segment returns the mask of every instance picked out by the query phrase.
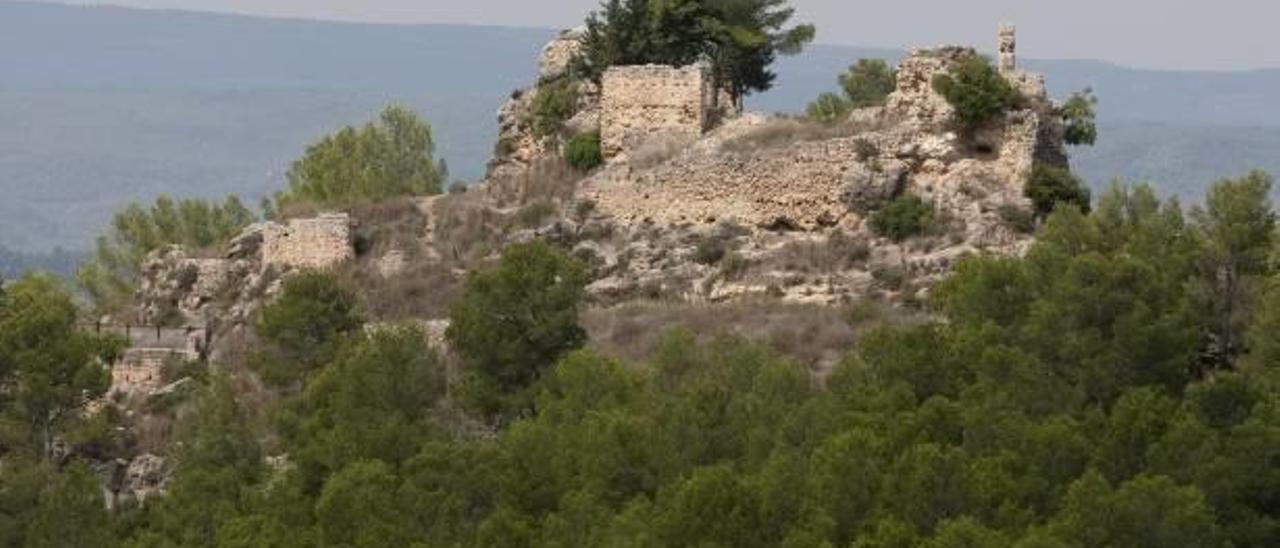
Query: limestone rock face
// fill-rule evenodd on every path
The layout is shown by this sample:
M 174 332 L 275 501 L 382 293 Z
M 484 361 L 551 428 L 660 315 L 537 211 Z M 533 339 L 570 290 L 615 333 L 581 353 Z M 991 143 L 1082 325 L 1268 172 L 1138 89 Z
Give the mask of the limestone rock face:
M 538 60 L 539 81 L 526 88 L 515 90 L 497 111 L 498 137 L 486 175 L 486 180 L 515 179 L 525 174 L 542 160 L 558 157 L 562 143 L 557 135 L 539 135 L 534 129 L 534 101 L 546 86 L 558 80 L 572 77 L 568 70 L 572 60 L 582 49 L 581 41 L 586 29 L 577 28 L 562 32 L 544 46 Z M 591 81 L 575 80 L 578 97 L 574 115 L 564 123 L 567 134 L 589 133 L 600 130 L 599 89 Z
M 567 74 L 571 62 L 582 50 L 582 38 L 586 32 L 585 27 L 579 27 L 563 31 L 554 39 L 542 48 L 538 62 L 538 72 L 540 80 L 545 80 L 557 78 Z
M 854 164 L 845 172 L 841 190 L 841 200 L 853 210 L 867 212 L 882 206 L 900 194 L 906 187 L 910 166 L 903 161 L 895 159 L 872 165 L 860 163 Z

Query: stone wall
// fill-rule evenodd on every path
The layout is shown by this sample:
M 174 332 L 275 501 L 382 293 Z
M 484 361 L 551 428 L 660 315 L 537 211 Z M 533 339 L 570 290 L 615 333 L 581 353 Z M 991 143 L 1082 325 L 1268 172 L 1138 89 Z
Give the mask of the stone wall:
M 660 137 L 691 142 L 699 138 L 708 128 L 712 121 L 711 115 L 718 98 L 711 85 L 709 73 L 704 65 L 693 65 L 679 68 L 658 65 L 612 67 L 605 72 L 602 82 L 601 111 L 601 132 L 602 152 L 606 158 L 612 158 L 629 150 L 651 138 Z
M 171 360 L 190 361 L 200 358 L 197 353 L 183 349 L 157 348 L 129 348 L 118 362 L 112 365 L 111 372 L 112 379 L 110 393 L 150 395 L 163 387 L 163 366 Z
M 329 213 L 306 219 L 292 219 L 285 225 L 270 223 L 262 228 L 261 258 L 263 265 L 293 268 L 328 268 L 354 258 L 354 252 L 350 217 L 345 213 Z

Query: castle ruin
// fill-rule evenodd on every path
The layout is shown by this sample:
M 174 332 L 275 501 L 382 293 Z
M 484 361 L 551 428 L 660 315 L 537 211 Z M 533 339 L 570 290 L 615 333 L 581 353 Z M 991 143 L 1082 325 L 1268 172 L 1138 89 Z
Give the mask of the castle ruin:
M 714 121 L 719 95 L 711 81 L 709 67 L 700 63 L 684 67 L 657 65 L 618 66 L 609 68 L 603 76 L 602 83 L 600 128 L 602 152 L 606 158 L 612 158 L 632 149 L 649 139 L 660 137 L 690 142 L 697 140 L 708 130 Z
M 998 69 L 1001 74 L 1010 75 L 1017 71 L 1016 52 L 1016 26 L 1010 23 L 1001 23 L 998 29 Z
M 274 266 L 294 268 L 328 268 L 352 259 L 354 255 L 350 216 L 345 213 L 326 213 L 313 218 L 289 220 L 287 224 L 268 223 L 262 229 L 261 258 L 263 266 Z

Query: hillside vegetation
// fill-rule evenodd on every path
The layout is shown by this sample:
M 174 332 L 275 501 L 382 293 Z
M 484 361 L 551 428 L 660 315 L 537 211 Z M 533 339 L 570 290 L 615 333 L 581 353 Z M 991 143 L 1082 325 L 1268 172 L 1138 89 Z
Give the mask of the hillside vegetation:
M 532 547 L 865 548 L 1260 548 L 1280 545 L 1280 240 L 1272 176 L 1259 170 L 1216 180 L 1188 206 L 1151 185 L 1115 183 L 1094 194 L 1069 167 L 1065 144 L 1107 141 L 1088 92 L 1062 107 L 1023 74 L 998 71 L 968 47 L 919 51 L 893 73 L 874 61 L 833 69 L 844 95 L 828 94 L 810 118 L 737 114 L 685 142 L 658 137 L 608 159 L 600 151 L 606 108 L 583 75 L 557 75 L 510 96 L 503 113 L 527 148 L 496 146 L 495 156 L 521 156 L 506 173 L 472 186 L 448 185 L 431 124 L 407 108 L 393 106 L 359 126 L 337 124 L 295 155 L 286 190 L 263 203 L 263 221 L 234 196 L 218 201 L 158 197 L 117 212 L 75 288 L 44 274 L 26 274 L 0 283 L 0 547 L 145 548 Z M 659 17 L 638 44 L 642 59 L 718 51 L 736 94 L 768 87 L 773 55 L 805 41 L 786 0 L 614 0 L 601 9 Z M 571 118 L 594 113 L 597 128 L 568 135 Z M 179 347 L 161 348 L 163 327 Z

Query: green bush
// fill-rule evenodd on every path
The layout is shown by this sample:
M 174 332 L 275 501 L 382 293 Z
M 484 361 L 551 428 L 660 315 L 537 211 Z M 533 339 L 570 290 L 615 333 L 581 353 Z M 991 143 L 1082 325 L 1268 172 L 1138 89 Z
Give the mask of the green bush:
M 598 132 L 576 135 L 565 144 L 563 155 L 566 162 L 572 167 L 581 171 L 589 171 L 601 165 L 603 161 L 600 136 Z
M 930 227 L 933 221 L 934 213 L 931 205 L 918 196 L 909 193 L 900 195 L 883 208 L 873 214 L 870 220 L 871 227 L 876 234 L 898 242 L 923 233 Z
M 326 207 L 347 205 L 368 200 L 377 200 L 407 195 L 439 194 L 448 170 L 433 158 L 435 147 L 431 127 L 411 109 L 401 106 L 389 106 L 376 119 L 359 128 L 347 126 L 307 147 L 304 156 L 293 164 L 286 176 L 289 189 L 276 196 L 275 210 L 293 202 L 307 202 Z
M 852 110 L 852 106 L 847 100 L 835 93 L 828 92 L 822 94 L 814 101 L 809 104 L 806 109 L 806 113 L 808 117 L 816 121 L 825 122 L 829 123 L 841 120 L 847 117 Z
M 1091 145 L 1095 144 L 1098 134 L 1096 123 L 1096 107 L 1098 100 L 1091 89 L 1086 89 L 1081 92 L 1074 93 L 1062 106 L 1060 111 L 1065 127 L 1064 141 L 1069 145 Z
M 1090 212 L 1091 192 L 1084 183 L 1067 169 L 1045 164 L 1036 164 L 1033 169 L 1025 186 L 1025 196 L 1031 199 L 1038 215 L 1042 217 L 1049 215 L 1061 203 L 1075 205 L 1085 213 Z
M 889 94 L 893 92 L 896 87 L 896 73 L 885 61 L 878 59 L 864 59 L 859 60 L 856 64 L 850 67 L 846 73 L 839 76 L 838 80 L 850 105 L 854 108 L 862 108 L 883 105 Z
M 950 74 L 941 74 L 935 77 L 932 83 L 934 89 L 945 98 L 954 109 L 956 122 L 965 129 L 973 129 L 983 124 L 995 116 L 1016 105 L 1019 99 L 1019 94 L 1006 78 L 997 71 L 986 58 L 975 55 L 963 58 L 952 67 Z
M 1002 204 L 996 211 L 1005 224 L 1015 231 L 1020 233 L 1027 234 L 1034 232 L 1035 228 L 1035 215 L 1023 208 L 1012 204 Z
M 578 307 L 583 297 L 587 278 L 585 267 L 562 251 L 544 242 L 534 241 L 507 247 L 498 265 L 491 268 L 471 272 L 466 281 L 464 292 L 451 309 L 447 338 L 482 385 L 492 387 L 507 393 L 515 392 L 536 380 L 564 354 L 581 346 L 587 336 L 578 323 Z M 494 413 L 501 409 L 485 409 Z
M 331 359 L 343 337 L 361 328 L 363 321 L 358 297 L 333 274 L 319 271 L 305 271 L 285 279 L 281 296 L 263 307 L 257 322 L 257 329 L 266 344 L 266 350 L 251 357 L 251 364 L 269 385 L 283 386 L 302 380 L 312 371 Z
M 578 83 L 567 78 L 561 78 L 544 82 L 539 86 L 532 105 L 533 117 L 533 126 L 535 134 L 539 136 L 547 136 L 555 134 L 562 130 L 565 122 L 571 118 L 576 112 L 578 99 Z

